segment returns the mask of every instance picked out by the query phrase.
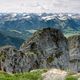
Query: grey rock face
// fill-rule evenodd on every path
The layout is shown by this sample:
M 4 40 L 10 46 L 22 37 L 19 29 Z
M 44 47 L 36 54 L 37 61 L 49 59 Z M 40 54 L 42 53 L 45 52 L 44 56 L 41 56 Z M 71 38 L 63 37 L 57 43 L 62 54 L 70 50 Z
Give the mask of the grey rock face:
M 0 66 L 1 70 L 3 70 L 7 72 L 14 72 L 12 73 L 18 72 L 22 72 L 29 71 L 34 69 L 45 68 L 52 68 L 65 69 L 65 70 L 69 68 L 69 57 L 68 46 L 68 42 L 66 38 L 64 36 L 60 30 L 56 29 L 49 28 L 45 28 L 45 29 L 38 31 L 35 33 L 33 35 L 29 40 L 22 45 L 20 50 L 16 50 L 14 47 L 10 46 L 6 46 L 1 48 L 0 51 Z
M 68 65 L 69 67 L 68 59 L 69 61 L 68 46 L 67 39 L 63 36 L 62 32 L 57 29 L 47 28 L 44 29 L 39 31 L 32 35 L 34 36 L 30 39 L 29 40 L 29 41 L 24 43 L 21 48 L 25 54 L 27 51 L 35 52 L 33 53 L 36 54 L 37 58 L 37 63 L 34 64 L 36 64 L 38 68 L 51 68 L 55 67 L 56 68 L 65 69 L 69 68 Z
M 25 54 L 17 50 L 12 46 L 5 46 L 1 48 L 0 51 L 0 70 L 2 70 L 6 72 L 16 73 L 17 72 L 23 72 L 31 70 L 34 62 L 36 58 L 35 54 L 31 53 L 27 53 L 29 52 L 25 53 Z M 32 61 L 31 62 L 31 60 L 32 60 Z
M 45 68 L 51 68 L 66 69 L 64 70 L 69 69 L 75 72 L 80 72 L 80 35 L 76 35 L 68 38 L 68 40 L 66 39 L 60 30 L 56 29 L 48 28 L 44 28 L 46 29 L 40 30 L 38 31 L 33 34 L 33 35 L 28 41 L 24 42 L 20 49 L 21 50 L 17 50 L 15 47 L 11 46 L 5 46 L 0 48 L 0 70 L 4 70 L 3 71 L 15 73 L 16 72 L 22 72 L 29 71 L 34 69 Z
M 14 65 L 14 63 L 13 60 L 15 57 L 13 57 L 15 54 L 17 52 L 16 49 L 13 47 L 12 46 L 5 46 L 0 48 L 0 69 L 8 72 L 9 71 L 10 72 L 14 71 L 11 69 L 13 64 Z M 14 58 L 12 59 L 12 58 Z
M 80 72 L 80 35 L 74 35 L 76 36 L 72 36 L 68 38 L 69 45 L 69 49 L 70 61 L 70 68 L 71 70 L 76 72 Z

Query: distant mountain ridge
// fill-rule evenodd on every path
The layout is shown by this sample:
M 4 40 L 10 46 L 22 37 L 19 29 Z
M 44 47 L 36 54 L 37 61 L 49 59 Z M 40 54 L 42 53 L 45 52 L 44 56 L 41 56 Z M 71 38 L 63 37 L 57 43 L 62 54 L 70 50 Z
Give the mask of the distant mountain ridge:
M 39 14 L 35 14 L 19 13 L 0 13 L 0 33 L 6 35 L 10 37 L 18 38 L 24 40 L 28 39 L 35 31 L 40 29 L 49 27 L 52 28 L 57 28 L 61 30 L 62 30 L 65 35 L 76 34 L 80 34 L 80 14 L 65 13 L 65 14 L 62 13 L 58 14 L 54 13 L 56 14 L 45 14 L 47 13 Z
M 17 13 L 19 14 L 15 13 L 10 13 L 12 14 L 0 14 L 0 30 L 4 30 L 5 32 L 5 30 L 9 32 L 12 32 L 10 31 L 14 32 L 12 30 L 15 30 L 14 33 L 16 30 L 17 34 L 23 33 L 20 35 L 22 35 L 21 38 L 25 38 L 25 36 L 28 32 L 25 30 L 36 30 L 47 27 L 50 27 L 55 28 L 53 27 L 61 29 L 64 33 L 69 33 L 71 31 L 80 31 L 80 14 L 66 14 L 68 13 L 64 14 L 45 14 L 47 13 L 39 14 L 29 14 L 25 13 L 21 14 Z M 21 33 L 18 33 L 19 32 Z
M 14 47 L 19 48 L 21 46 L 24 41 L 25 40 L 15 37 L 7 36 L 6 34 L 4 35 L 5 34 L 0 33 L 0 48 L 2 46 L 9 45 L 16 46 Z

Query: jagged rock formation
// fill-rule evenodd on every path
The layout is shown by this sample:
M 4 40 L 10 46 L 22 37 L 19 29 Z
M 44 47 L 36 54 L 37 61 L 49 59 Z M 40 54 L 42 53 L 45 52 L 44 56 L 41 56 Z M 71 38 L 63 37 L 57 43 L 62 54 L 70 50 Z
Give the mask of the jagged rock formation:
M 66 39 L 60 30 L 51 28 L 46 28 L 42 30 L 40 30 L 34 33 L 32 37 L 27 41 L 24 42 L 20 49 L 21 50 L 17 50 L 15 47 L 11 46 L 5 46 L 0 48 L 0 70 L 4 70 L 3 71 L 15 73 L 16 72 L 22 72 L 29 71 L 34 69 L 45 68 L 51 68 L 66 69 L 64 70 L 69 69 L 75 72 L 80 72 L 80 35 L 76 35 L 68 38 L 69 39 Z
M 14 47 L 8 45 L 0 48 L 0 70 L 7 71 L 7 72 L 13 71 L 11 69 L 13 64 L 14 65 L 13 60 L 15 57 L 13 57 L 17 51 Z M 12 59 L 13 58 L 13 59 Z
M 31 70 L 31 66 L 32 67 L 34 62 L 36 58 L 35 54 L 31 53 L 26 52 L 28 53 L 22 53 L 22 52 L 15 49 L 15 47 L 11 46 L 5 46 L 1 48 L 0 49 L 0 70 L 2 70 L 6 72 L 16 73 L 17 72 L 23 72 Z M 32 61 L 31 62 L 31 60 L 32 60 Z
M 80 72 L 80 35 L 74 35 L 76 36 L 72 36 L 68 38 L 69 45 L 69 49 L 70 61 L 70 68 L 71 70 L 76 72 Z
M 69 58 L 67 40 L 64 36 L 60 30 L 51 28 L 45 28 L 45 29 L 37 31 L 37 32 L 33 34 L 33 35 L 28 41 L 23 44 L 21 48 L 24 53 L 29 52 L 34 52 L 35 55 L 36 53 L 37 59 L 35 63 L 36 68 L 51 68 L 55 67 L 56 68 L 65 69 L 69 68 L 69 64 L 68 62 Z M 33 66 L 32 70 L 34 68 Z
M 10 46 L 6 46 L 1 48 L 0 51 L 0 69 L 5 71 L 7 72 L 11 72 L 15 73 L 16 72 L 20 72 L 29 71 L 33 69 L 44 68 L 53 68 L 53 67 L 61 69 L 68 69 L 69 67 L 69 63 L 68 59 L 69 61 L 68 47 L 67 42 L 68 42 L 66 38 L 65 38 L 60 30 L 56 29 L 49 28 L 45 28 L 45 29 L 37 31 L 38 32 L 34 33 L 32 37 L 26 42 L 22 45 L 20 50 L 16 50 L 14 47 Z

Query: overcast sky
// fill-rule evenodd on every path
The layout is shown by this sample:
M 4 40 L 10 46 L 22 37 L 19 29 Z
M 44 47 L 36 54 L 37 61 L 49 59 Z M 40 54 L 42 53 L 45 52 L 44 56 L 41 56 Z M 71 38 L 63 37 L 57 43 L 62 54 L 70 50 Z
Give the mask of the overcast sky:
M 20 12 L 35 13 L 41 13 L 45 12 L 52 13 L 59 13 L 63 12 L 66 13 L 64 12 L 73 13 L 80 13 L 80 0 L 0 0 L 0 12 Z

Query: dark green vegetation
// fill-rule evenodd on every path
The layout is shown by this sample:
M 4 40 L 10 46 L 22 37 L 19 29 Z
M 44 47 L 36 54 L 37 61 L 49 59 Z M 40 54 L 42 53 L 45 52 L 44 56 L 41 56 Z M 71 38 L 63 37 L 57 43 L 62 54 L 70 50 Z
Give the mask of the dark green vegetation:
M 51 56 L 47 58 L 47 62 L 50 63 L 55 59 L 53 58 L 55 57 Z
M 78 78 L 70 75 L 70 76 L 67 77 L 66 80 L 78 80 Z

